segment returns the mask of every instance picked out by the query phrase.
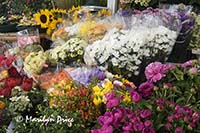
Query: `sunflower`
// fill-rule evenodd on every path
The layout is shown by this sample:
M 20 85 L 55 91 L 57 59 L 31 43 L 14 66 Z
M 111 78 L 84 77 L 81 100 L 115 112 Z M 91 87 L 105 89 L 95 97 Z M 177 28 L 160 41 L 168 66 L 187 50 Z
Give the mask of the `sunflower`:
M 36 20 L 38 24 L 40 24 L 42 28 L 47 28 L 49 26 L 50 20 L 51 22 L 53 18 L 53 14 L 47 9 L 43 10 L 40 10 L 40 12 L 38 12 L 34 15 L 35 19 Z
M 49 10 L 53 13 L 66 14 L 66 10 L 57 8 L 55 9 L 54 9 Z
M 50 35 L 54 29 L 55 30 L 57 28 L 57 24 L 60 23 L 62 23 L 63 19 L 62 21 L 62 18 L 57 18 L 59 19 L 53 19 L 51 23 L 50 22 L 49 26 L 47 30 L 47 34 Z

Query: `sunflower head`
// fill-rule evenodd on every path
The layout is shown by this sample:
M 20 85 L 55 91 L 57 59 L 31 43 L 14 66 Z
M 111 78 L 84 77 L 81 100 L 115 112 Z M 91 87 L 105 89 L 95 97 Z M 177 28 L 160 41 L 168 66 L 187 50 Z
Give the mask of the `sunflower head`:
M 34 15 L 36 22 L 40 25 L 41 25 L 42 28 L 47 28 L 50 22 L 52 21 L 53 15 L 48 9 L 44 9 L 46 10 L 41 10 Z

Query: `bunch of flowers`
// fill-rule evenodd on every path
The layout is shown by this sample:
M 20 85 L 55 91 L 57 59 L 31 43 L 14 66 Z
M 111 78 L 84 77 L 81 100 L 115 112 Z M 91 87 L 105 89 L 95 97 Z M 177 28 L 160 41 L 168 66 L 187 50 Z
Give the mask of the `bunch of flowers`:
M 94 81 L 96 77 L 97 80 L 104 80 L 105 76 L 106 76 L 105 71 L 98 68 L 94 68 L 80 67 L 82 68 L 77 68 L 71 71 L 69 71 L 69 75 L 73 78 L 72 79 L 84 85 L 85 86 L 86 86 L 92 83 L 93 79 Z
M 114 28 L 107 33 L 102 40 L 95 41 L 92 45 L 87 45 L 85 52 L 85 61 L 87 65 L 96 64 L 101 65 L 108 68 L 108 71 L 122 75 L 125 75 L 130 77 L 133 75 L 138 75 L 140 72 L 140 67 L 144 59 L 149 60 L 153 60 L 154 56 L 158 61 L 162 57 L 161 54 L 166 56 L 169 55 L 173 47 L 175 40 L 177 36 L 176 32 L 173 31 L 163 26 L 160 26 L 151 28 L 142 26 L 133 27 L 129 30 L 121 30 Z
M 62 23 L 63 19 L 62 19 L 65 14 L 66 16 L 66 10 L 60 9 L 55 9 L 47 10 L 49 9 L 44 9 L 42 10 L 41 10 L 35 14 L 34 15 L 35 19 L 37 23 L 38 24 L 42 27 L 40 28 L 47 28 L 46 34 L 47 33 L 49 35 L 51 35 L 53 31 L 57 28 L 59 23 Z
M 35 74 L 39 74 L 44 67 L 45 67 L 45 63 L 47 62 L 48 58 L 48 52 L 38 51 L 40 52 L 30 52 L 26 58 L 25 57 L 24 64 L 24 70 L 26 73 L 34 75 Z
M 195 25 L 192 33 L 192 37 L 190 43 L 190 47 L 196 49 L 200 48 L 200 41 L 199 37 L 200 35 L 199 31 L 200 27 L 200 15 L 196 15 Z
M 60 80 L 53 84 L 52 83 L 52 88 L 48 89 L 47 91 L 49 95 L 49 106 L 52 108 L 59 108 L 63 110 L 64 112 L 68 112 L 73 114 L 72 116 L 77 114 L 78 115 L 79 115 L 81 119 L 79 122 L 82 123 L 81 128 L 86 128 L 84 129 L 91 128 L 87 126 L 91 126 L 94 120 L 95 121 L 100 114 L 100 112 L 98 108 L 94 106 L 93 100 L 92 102 L 93 96 L 91 90 L 81 85 L 77 82 L 74 82 L 73 80 L 69 82 L 64 80 Z M 72 129 L 73 127 L 75 125 L 72 125 Z
M 33 83 L 33 79 L 32 78 L 28 78 L 27 76 L 23 74 L 18 72 L 16 68 L 13 65 L 12 67 L 13 60 L 14 62 L 14 57 L 9 57 L 1 56 L 0 59 L 0 66 L 3 70 L 1 72 L 0 84 L 1 83 L 0 95 L 6 97 L 10 96 L 13 88 L 16 86 L 21 86 L 23 90 L 27 91 L 28 90 L 31 88 L 32 88 Z
M 78 63 L 76 62 L 80 63 L 83 62 L 84 47 L 86 46 L 86 42 L 85 41 L 78 38 L 72 38 L 70 39 L 66 42 L 60 46 L 57 46 L 50 51 L 50 61 L 53 62 L 61 62 L 65 64 L 70 65 L 72 63 Z

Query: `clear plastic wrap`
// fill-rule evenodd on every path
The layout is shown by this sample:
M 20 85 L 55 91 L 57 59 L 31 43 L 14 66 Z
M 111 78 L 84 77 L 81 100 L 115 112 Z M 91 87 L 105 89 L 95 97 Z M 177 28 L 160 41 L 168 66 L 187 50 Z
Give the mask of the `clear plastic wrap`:
M 164 13 L 158 10 L 153 10 L 149 9 L 143 12 L 130 16 L 123 17 L 125 16 L 116 15 L 111 17 L 106 20 L 108 22 L 114 22 L 114 20 L 118 20 L 123 26 L 120 28 L 113 27 L 109 29 L 105 35 L 102 40 L 95 41 L 90 45 L 86 47 L 85 52 L 84 59 L 87 65 L 99 65 L 108 68 L 108 71 L 130 77 L 133 75 L 138 75 L 141 70 L 141 65 L 146 65 L 147 62 L 154 61 L 156 56 L 156 60 L 165 61 L 171 52 L 178 34 L 180 30 L 180 22 L 176 19 L 172 21 L 172 16 L 168 15 L 165 19 L 164 17 L 163 19 Z

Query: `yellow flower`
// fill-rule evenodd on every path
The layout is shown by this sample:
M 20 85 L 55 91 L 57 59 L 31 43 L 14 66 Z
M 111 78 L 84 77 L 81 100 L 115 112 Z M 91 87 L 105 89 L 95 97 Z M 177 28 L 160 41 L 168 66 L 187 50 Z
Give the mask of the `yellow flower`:
M 103 85 L 104 90 L 105 89 L 109 89 L 108 90 L 115 88 L 114 87 L 111 81 L 109 80 L 107 80 Z
M 47 9 L 43 10 L 40 10 L 40 12 L 37 12 L 34 16 L 37 23 L 40 24 L 42 28 L 48 28 L 50 21 L 52 21 L 53 17 L 53 14 Z
M 100 92 L 101 90 L 102 89 L 98 86 L 94 86 L 96 87 L 93 87 L 93 91 L 96 92 Z
M 52 99 L 50 99 L 49 104 L 50 107 L 56 106 L 55 103 L 56 102 Z
M 127 103 L 131 102 L 131 98 L 129 94 L 130 93 L 126 93 L 126 95 L 124 97 L 123 101 Z
M 7 70 L 3 70 L 5 71 L 2 71 L 0 75 L 0 79 L 3 79 L 8 77 L 9 75 Z
M 47 35 L 51 35 L 53 31 L 51 28 L 48 28 L 46 31 Z
M 78 11 L 75 11 L 73 15 L 73 22 L 76 23 L 79 21 L 78 15 Z
M 104 8 L 105 9 L 103 9 L 99 11 L 98 10 L 98 15 L 99 17 L 104 16 L 111 16 L 111 11 Z
M 62 9 L 55 8 L 57 9 L 52 9 L 50 10 L 52 14 L 53 13 L 59 13 L 62 14 L 60 13 L 65 14 L 66 12 L 66 10 Z
M 102 90 L 101 95 L 102 96 L 103 96 L 108 93 L 112 91 L 111 90 L 110 88 L 106 88 Z
M 102 103 L 102 100 L 100 98 L 96 97 L 93 99 L 93 102 L 96 106 Z
M 0 101 L 0 111 L 4 109 L 5 107 L 5 103 L 2 101 Z
M 81 36 L 86 37 L 91 26 L 92 28 L 94 26 L 96 22 L 94 21 L 90 21 L 83 23 L 80 27 L 80 32 Z

